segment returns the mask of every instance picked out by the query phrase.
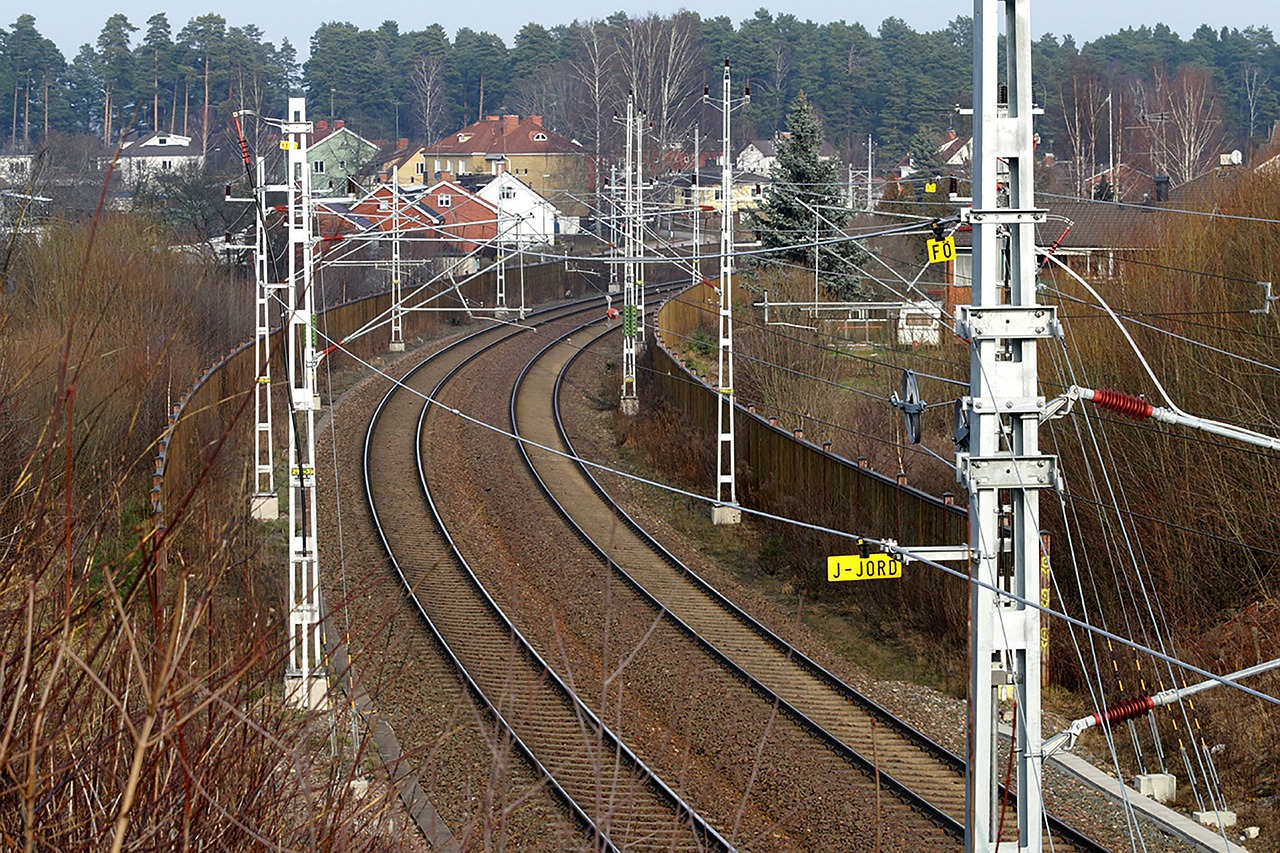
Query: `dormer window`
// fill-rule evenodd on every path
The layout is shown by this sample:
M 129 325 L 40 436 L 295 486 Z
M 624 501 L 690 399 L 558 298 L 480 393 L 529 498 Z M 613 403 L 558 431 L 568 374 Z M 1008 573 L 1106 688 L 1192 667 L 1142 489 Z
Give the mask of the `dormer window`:
M 168 137 L 159 137 L 157 141 L 159 145 L 168 145 Z
M 548 137 L 546 133 L 542 132 L 538 132 L 533 135 L 533 141 L 538 142 L 543 142 L 547 141 Z
M 465 143 L 471 138 L 472 134 L 462 133 L 457 134 L 457 139 L 458 143 Z

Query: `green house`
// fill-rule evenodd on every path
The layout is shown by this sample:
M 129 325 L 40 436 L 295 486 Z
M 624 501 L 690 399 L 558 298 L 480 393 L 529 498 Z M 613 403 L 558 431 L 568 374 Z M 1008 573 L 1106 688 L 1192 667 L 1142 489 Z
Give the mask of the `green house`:
M 349 129 L 341 119 L 330 123 L 322 120 L 316 122 L 313 140 L 307 152 L 307 160 L 311 170 L 311 189 L 317 196 L 334 195 L 346 195 L 348 178 L 359 179 L 369 172 L 379 153 L 378 147 Z

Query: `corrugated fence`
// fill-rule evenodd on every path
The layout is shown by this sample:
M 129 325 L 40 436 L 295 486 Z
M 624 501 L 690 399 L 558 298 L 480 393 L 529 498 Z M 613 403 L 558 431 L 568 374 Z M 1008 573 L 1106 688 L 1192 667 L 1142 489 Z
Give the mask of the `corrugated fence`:
M 904 545 L 956 545 L 968 542 L 966 511 L 937 497 L 899 483 L 897 479 L 863 467 L 795 434 L 784 424 L 772 425 L 768 419 L 749 410 L 739 399 L 735 438 L 740 489 L 761 510 L 793 517 L 798 512 L 808 521 L 859 535 L 893 539 Z M 659 392 L 685 412 L 707 435 L 716 435 L 718 401 L 714 389 L 687 366 L 679 354 L 699 326 L 711 330 L 713 341 L 718 335 L 718 290 L 704 284 L 693 286 L 660 306 L 655 324 L 658 346 L 653 349 L 654 383 Z M 934 569 L 922 569 L 912 573 L 890 597 L 914 609 L 913 616 L 929 624 L 964 628 L 964 584 Z M 825 577 L 825 554 L 813 554 L 814 573 Z M 750 304 L 750 295 L 738 289 L 734 304 Z M 865 584 L 842 584 L 844 594 L 868 594 L 851 589 Z M 884 599 L 884 587 L 871 594 Z

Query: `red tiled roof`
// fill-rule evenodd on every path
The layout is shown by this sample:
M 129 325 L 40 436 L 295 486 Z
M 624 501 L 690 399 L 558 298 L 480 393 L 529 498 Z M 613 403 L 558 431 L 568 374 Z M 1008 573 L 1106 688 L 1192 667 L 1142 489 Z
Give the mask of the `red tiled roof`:
M 570 154 L 583 153 L 583 148 L 567 138 L 543 127 L 540 116 L 522 117 L 511 115 L 486 117 L 440 139 L 425 149 L 430 154 L 455 155 L 498 154 Z

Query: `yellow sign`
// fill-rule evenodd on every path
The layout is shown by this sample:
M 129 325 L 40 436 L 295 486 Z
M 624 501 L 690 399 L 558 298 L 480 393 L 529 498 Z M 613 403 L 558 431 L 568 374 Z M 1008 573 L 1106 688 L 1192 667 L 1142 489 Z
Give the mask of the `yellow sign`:
M 291 150 L 298 147 L 293 141 L 289 140 L 281 140 L 278 147 L 282 150 Z
M 953 236 L 949 236 L 941 240 L 937 240 L 931 239 L 927 241 L 927 249 L 930 264 L 946 262 L 955 259 L 955 240 Z
M 925 183 L 925 192 L 931 194 L 936 192 L 937 187 L 936 183 L 932 182 Z
M 828 581 L 833 582 L 884 579 L 897 579 L 903 576 L 903 562 L 884 553 L 874 553 L 864 557 L 858 555 L 828 556 Z

